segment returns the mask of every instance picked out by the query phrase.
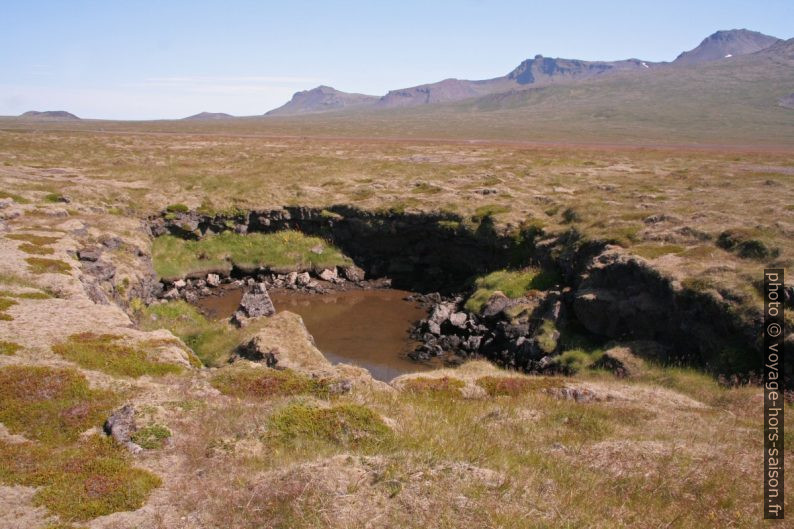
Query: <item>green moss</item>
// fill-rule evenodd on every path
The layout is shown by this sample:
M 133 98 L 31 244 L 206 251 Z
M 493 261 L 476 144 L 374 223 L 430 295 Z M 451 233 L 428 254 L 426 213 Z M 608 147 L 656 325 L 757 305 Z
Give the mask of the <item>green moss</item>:
M 4 312 L 12 306 L 16 305 L 18 301 L 8 298 L 0 297 L 0 321 L 12 321 L 14 318 Z
M 456 378 L 448 377 L 420 377 L 422 376 L 409 379 L 403 382 L 402 387 L 407 392 L 418 394 L 428 394 L 445 396 L 449 397 L 458 396 L 462 394 L 461 390 L 465 385 L 464 381 Z
M 25 243 L 18 246 L 19 250 L 29 254 L 38 255 L 50 255 L 54 253 L 54 249 L 46 246 L 39 246 L 29 243 Z
M 451 231 L 457 231 L 461 227 L 461 223 L 459 221 L 449 220 L 438 220 L 438 226 L 443 229 Z
M 166 427 L 162 425 L 154 424 L 137 430 L 131 437 L 131 441 L 147 450 L 153 450 L 160 449 L 164 446 L 166 441 L 172 436 L 172 432 Z
M 567 374 L 574 374 L 584 370 L 598 360 L 603 354 L 603 350 L 599 349 L 587 350 L 579 348 L 566 350 L 555 359 Z
M 8 298 L 0 298 L 0 311 L 4 311 L 11 307 L 12 306 L 16 305 L 18 303 L 16 301 Z
M 53 346 L 53 351 L 67 359 L 87 369 L 98 370 L 114 375 L 128 376 L 136 378 L 145 375 L 162 375 L 181 372 L 182 367 L 172 363 L 160 362 L 147 352 L 141 349 L 127 345 L 118 343 L 120 336 L 105 334 L 82 333 L 71 335 L 67 341 Z
M 9 198 L 13 200 L 19 204 L 29 204 L 31 201 L 17 194 L 7 192 L 3 191 L 0 191 L 0 199 L 4 199 Z
M 494 272 L 475 280 L 475 291 L 466 302 L 465 307 L 469 312 L 479 312 L 494 292 L 500 291 L 510 298 L 515 299 L 522 297 L 531 290 L 547 290 L 562 281 L 558 273 L 551 271 L 532 269 L 527 269 L 520 271 L 511 271 L 503 270 Z
M 40 300 L 53 298 L 50 294 L 43 292 L 30 292 L 16 293 L 6 290 L 0 290 L 0 297 L 8 297 L 22 299 Z
M 324 209 L 320 212 L 320 216 L 325 219 L 335 220 L 339 220 L 343 218 L 343 216 L 342 215 L 335 212 L 328 210 Z
M 639 244 L 631 247 L 631 252 L 639 256 L 649 259 L 653 259 L 670 254 L 678 254 L 684 251 L 684 247 L 677 245 L 653 244 Z
M 16 343 L 7 341 L 0 341 L 0 355 L 14 355 L 18 350 L 22 349 L 22 346 Z
M 71 270 L 71 266 L 67 263 L 59 260 L 35 257 L 30 257 L 25 259 L 29 266 L 29 270 L 34 274 L 55 273 L 68 274 Z
M 547 320 L 543 320 L 535 337 L 535 339 L 539 347 L 545 354 L 550 355 L 557 349 L 559 333 L 558 333 L 553 321 Z
M 48 193 L 44 198 L 45 202 L 52 203 L 64 202 L 64 197 L 62 194 L 58 193 Z
M 476 384 L 484 389 L 491 396 L 518 396 L 547 389 L 561 387 L 562 385 L 559 379 L 547 377 L 501 377 L 487 376 L 476 379 Z
M 631 225 L 618 225 L 610 226 L 604 230 L 603 234 L 600 234 L 603 239 L 607 242 L 619 245 L 625 248 L 630 247 L 641 240 L 639 234 L 644 225 L 638 224 L 633 224 Z
M 293 403 L 283 408 L 269 418 L 269 431 L 278 439 L 291 443 L 297 440 L 330 442 L 348 447 L 359 447 L 376 445 L 389 439 L 392 433 L 377 413 L 363 406 L 355 404 L 345 404 L 324 408 L 298 403 Z
M 50 512 L 64 519 L 79 521 L 84 521 L 116 512 L 135 510 L 143 506 L 151 491 L 161 485 L 161 480 L 151 472 L 131 467 L 129 454 L 110 439 L 94 435 L 73 445 L 57 449 L 48 449 L 35 443 L 0 444 L 0 481 L 13 485 L 40 486 L 33 498 L 34 504 L 46 507 Z
M 57 444 L 74 440 L 84 431 L 93 426 L 101 426 L 111 409 L 117 404 L 118 398 L 112 392 L 90 389 L 85 378 L 73 369 L 56 369 L 34 366 L 8 366 L 0 369 L 0 421 L 11 431 L 48 444 Z
M 436 194 L 441 192 L 443 190 L 438 186 L 422 182 L 415 185 L 412 192 L 418 194 Z
M 583 406 L 574 402 L 560 402 L 557 407 L 541 419 L 542 424 L 557 440 L 567 444 L 593 443 L 603 439 L 613 431 L 609 420 L 614 416 L 607 411 L 594 406 Z
M 245 335 L 246 331 L 233 327 L 224 321 L 212 321 L 203 316 L 196 308 L 182 300 L 149 306 L 141 310 L 140 323 L 141 328 L 145 330 L 168 329 L 182 340 L 195 354 L 203 365 L 218 367 L 225 364 L 234 350 L 242 340 Z
M 473 222 L 480 222 L 486 218 L 492 217 L 501 213 L 506 213 L 511 210 L 510 206 L 497 204 L 488 204 L 476 208 L 472 217 Z
M 205 275 L 212 272 L 228 273 L 235 266 L 249 270 L 261 269 L 265 268 L 281 272 L 296 270 L 320 269 L 348 265 L 353 262 L 337 249 L 318 237 L 307 236 L 297 231 L 284 231 L 275 233 L 243 235 L 231 232 L 225 232 L 195 241 L 189 241 L 170 236 L 159 237 L 154 241 L 152 251 L 155 270 L 161 278 L 173 279 L 194 275 Z M 324 248 L 321 254 L 311 251 L 318 247 Z
M 716 242 L 717 246 L 723 249 L 736 253 L 739 257 L 753 259 L 764 259 L 773 258 L 779 256 L 780 252 L 779 248 L 772 246 L 765 235 L 759 230 L 753 229 L 738 228 L 723 231 L 719 236 Z
M 211 378 L 211 384 L 223 394 L 244 398 L 266 399 L 278 396 L 290 396 L 302 394 L 309 394 L 321 397 L 328 397 L 328 383 L 323 380 L 317 380 L 291 370 L 279 370 L 267 368 L 243 367 L 233 366 L 219 371 Z
M 582 216 L 576 209 L 569 207 L 564 210 L 562 214 L 562 219 L 564 223 L 569 223 L 578 222 L 582 220 Z
M 181 203 L 172 204 L 167 206 L 166 211 L 170 213 L 186 213 L 190 210 L 187 205 Z
M 19 233 L 6 235 L 6 238 L 13 240 L 26 242 L 35 245 L 40 246 L 53 244 L 61 239 L 57 237 L 36 235 L 35 234 Z

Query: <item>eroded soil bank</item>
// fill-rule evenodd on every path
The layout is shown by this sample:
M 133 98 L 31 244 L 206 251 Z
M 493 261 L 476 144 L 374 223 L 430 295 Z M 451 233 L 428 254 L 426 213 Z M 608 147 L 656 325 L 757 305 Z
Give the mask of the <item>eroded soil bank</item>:
M 221 232 L 264 233 L 293 230 L 325 239 L 343 251 L 371 278 L 389 278 L 396 288 L 426 293 L 438 292 L 450 306 L 449 315 L 464 311 L 465 296 L 471 293 L 473 279 L 499 269 L 520 269 L 530 265 L 559 274 L 559 283 L 539 298 L 505 303 L 490 304 L 488 314 L 467 314 L 468 327 L 440 329 L 440 349 L 453 349 L 460 343 L 468 343 L 467 355 L 482 354 L 502 364 L 531 370 L 561 352 L 560 338 L 568 328 L 602 343 L 608 340 L 652 342 L 650 349 L 656 360 L 690 363 L 718 373 L 748 372 L 760 365 L 760 313 L 712 290 L 684 284 L 658 271 L 649 262 L 605 241 L 586 240 L 574 230 L 552 235 L 533 225 L 496 227 L 489 216 L 465 219 L 449 214 L 361 211 L 344 205 L 325 209 L 292 207 L 270 210 L 207 215 L 196 212 L 167 212 L 150 220 L 151 234 L 196 239 Z M 229 275 L 236 277 L 251 277 L 253 271 L 234 268 Z M 484 337 L 477 345 L 467 339 L 472 336 Z M 457 335 L 451 346 L 444 336 Z

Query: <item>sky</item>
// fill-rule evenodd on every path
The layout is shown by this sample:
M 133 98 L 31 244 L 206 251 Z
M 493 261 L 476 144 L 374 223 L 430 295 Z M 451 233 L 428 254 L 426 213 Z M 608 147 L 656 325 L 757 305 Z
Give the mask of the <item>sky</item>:
M 633 57 L 653 61 L 671 60 L 718 29 L 746 28 L 783 38 L 794 38 L 794 0 L 692 0 L 594 2 L 590 0 L 549 2 L 484 0 L 318 1 L 297 0 L 267 1 L 167 1 L 1 0 L 0 5 L 0 115 L 16 115 L 28 110 L 66 110 L 85 118 L 122 119 L 176 119 L 203 111 L 258 115 L 287 102 L 293 93 L 323 84 L 345 91 L 381 95 L 390 90 L 449 78 L 482 79 L 505 75 L 523 60 L 537 55 L 594 60 L 613 60 Z

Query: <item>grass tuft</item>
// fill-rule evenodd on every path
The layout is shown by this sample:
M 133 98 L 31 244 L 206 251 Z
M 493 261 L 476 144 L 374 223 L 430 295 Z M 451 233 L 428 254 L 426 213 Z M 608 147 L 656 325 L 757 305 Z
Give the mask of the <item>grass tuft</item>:
M 281 370 L 243 366 L 233 366 L 221 370 L 211 378 L 211 384 L 223 394 L 243 398 L 265 399 L 278 396 L 290 396 L 308 394 L 323 398 L 329 396 L 328 383 L 323 380 L 317 380 L 291 370 Z
M 17 241 L 20 241 L 39 246 L 54 244 L 56 242 L 60 240 L 58 237 L 37 235 L 24 233 L 16 233 L 7 235 L 6 238 Z
M 8 366 L 0 369 L 0 421 L 11 431 L 48 444 L 56 444 L 74 440 L 89 427 L 101 425 L 112 408 L 117 404 L 118 398 L 113 392 L 90 389 L 85 378 L 74 369 L 57 369 L 33 366 Z
M 22 346 L 16 343 L 7 341 L 0 341 L 0 355 L 14 355 L 18 350 L 22 349 Z
M 5 297 L 0 297 L 0 321 L 10 321 L 14 318 L 4 312 L 12 306 L 16 305 L 17 303 L 16 301 Z
M 116 512 L 135 510 L 143 506 L 151 491 L 162 484 L 160 478 L 147 471 L 131 467 L 129 454 L 109 438 L 93 435 L 73 445 L 57 449 L 49 449 L 35 443 L 24 443 L 8 444 L 0 441 L 0 481 L 12 485 L 24 485 L 41 487 L 33 497 L 34 504 L 46 507 L 50 512 L 66 520 L 84 521 Z
M 450 397 L 462 396 L 462 389 L 465 385 L 465 382 L 459 379 L 445 376 L 436 378 L 430 377 L 420 377 L 408 378 L 403 382 L 402 387 L 405 391 L 416 394 L 429 394 Z
M 647 259 L 653 259 L 670 254 L 678 254 L 684 252 L 685 248 L 679 245 L 663 244 L 639 244 L 631 247 L 631 253 Z
M 106 334 L 95 334 L 89 332 L 71 335 L 67 341 L 52 346 L 54 352 L 75 363 L 87 369 L 98 370 L 113 375 L 129 376 L 135 378 L 145 375 L 152 375 L 156 376 L 182 372 L 182 367 L 176 364 L 157 361 L 148 353 L 141 349 L 127 345 L 117 343 L 121 336 Z
M 503 377 L 485 376 L 476 380 L 476 384 L 481 387 L 487 392 L 489 396 L 509 396 L 513 397 L 548 389 L 562 387 L 562 382 L 558 379 L 547 377 Z
M 167 440 L 172 436 L 172 432 L 166 427 L 162 425 L 154 424 L 137 430 L 131 437 L 132 442 L 148 450 L 154 450 L 163 448 Z
M 234 350 L 243 339 L 246 333 L 253 329 L 242 330 L 235 328 L 225 322 L 209 320 L 194 307 L 183 301 L 172 301 L 167 303 L 147 307 L 141 312 L 140 325 L 145 330 L 168 329 L 182 340 L 195 354 L 203 365 L 217 367 L 225 364 Z
M 357 404 L 343 404 L 326 408 L 297 403 L 293 403 L 283 408 L 269 418 L 269 431 L 282 441 L 293 442 L 297 440 L 324 441 L 348 447 L 359 447 L 376 445 L 391 438 L 392 432 L 379 415 L 368 408 Z
M 29 266 L 30 271 L 35 274 L 53 273 L 68 274 L 71 270 L 71 266 L 66 262 L 59 260 L 35 257 L 30 257 L 25 259 Z
M 41 246 L 29 243 L 24 243 L 18 246 L 19 250 L 29 254 L 36 255 L 51 255 L 54 253 L 54 249 L 46 246 Z
M 190 210 L 187 205 L 181 203 L 172 204 L 167 206 L 166 211 L 170 213 L 186 213 Z
M 560 283 L 561 278 L 558 273 L 551 271 L 534 269 L 530 268 L 522 271 L 510 271 L 506 270 L 496 271 L 475 280 L 475 291 L 466 302 L 465 307 L 468 311 L 478 313 L 484 305 L 496 291 L 500 291 L 510 298 L 515 299 L 522 297 L 531 290 L 547 290 Z

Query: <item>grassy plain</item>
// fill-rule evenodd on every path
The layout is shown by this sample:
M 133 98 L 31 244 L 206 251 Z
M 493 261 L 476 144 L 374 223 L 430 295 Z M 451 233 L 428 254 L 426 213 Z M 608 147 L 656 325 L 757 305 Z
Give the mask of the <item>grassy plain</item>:
M 150 242 L 141 236 L 140 219 L 178 203 L 208 212 L 296 205 L 323 207 L 349 203 L 369 210 L 446 211 L 458 214 L 462 225 L 474 225 L 487 216 L 505 233 L 532 224 L 550 237 L 572 229 L 625 246 L 682 282 L 757 305 L 760 270 L 767 265 L 790 269 L 794 246 L 794 160 L 790 151 L 740 147 L 648 147 L 276 137 L 175 129 L 167 134 L 145 133 L 146 125 L 130 125 L 125 133 L 36 129 L 0 131 L 0 199 L 12 199 L 4 223 L 15 236 L 0 235 L 2 300 L 0 385 L 0 482 L 13 494 L 0 513 L 19 507 L 35 518 L 30 527 L 76 522 L 125 528 L 216 527 L 490 527 L 509 528 L 604 527 L 761 527 L 761 394 L 757 386 L 725 387 L 704 373 L 646 363 L 626 380 L 589 367 L 599 352 L 571 341 L 570 363 L 579 370 L 575 377 L 552 380 L 505 373 L 478 361 L 453 370 L 427 372 L 404 385 L 355 385 L 349 393 L 331 394 L 323 380 L 308 374 L 226 366 L 231 350 L 251 335 L 204 319 L 187 305 L 175 303 L 139 308 L 137 329 L 118 307 L 87 301 L 74 249 L 112 235 L 125 242 L 102 256 L 121 269 L 136 260 L 135 245 L 148 251 Z M 96 432 L 121 397 L 135 404 L 145 454 L 131 456 Z M 134 376 L 158 374 L 155 343 L 175 339 L 160 329 L 171 329 L 213 369 L 183 366 L 179 376 Z M 54 249 L 49 259 L 69 266 L 32 267 L 23 244 Z M 563 387 L 594 397 L 586 403 L 559 396 Z M 283 342 L 280 353 L 313 345 Z M 67 317 L 76 305 L 85 317 Z M 70 202 L 51 202 L 53 193 Z

